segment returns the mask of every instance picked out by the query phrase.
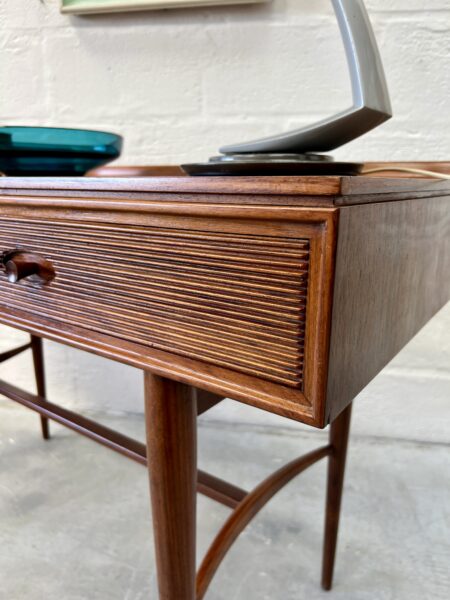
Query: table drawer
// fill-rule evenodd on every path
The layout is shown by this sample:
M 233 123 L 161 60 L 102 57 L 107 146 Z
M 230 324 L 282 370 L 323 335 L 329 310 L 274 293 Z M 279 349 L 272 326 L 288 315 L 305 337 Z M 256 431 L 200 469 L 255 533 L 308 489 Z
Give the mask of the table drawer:
M 308 238 L 143 226 L 13 219 L 0 219 L 0 251 L 21 250 L 41 256 L 53 265 L 56 277 L 46 285 L 27 278 L 17 283 L 9 283 L 4 272 L 0 276 L 0 303 L 6 307 L 25 310 L 57 321 L 64 325 L 79 327 L 224 367 L 298 389 L 303 389 L 305 328 L 310 260 L 310 243 Z

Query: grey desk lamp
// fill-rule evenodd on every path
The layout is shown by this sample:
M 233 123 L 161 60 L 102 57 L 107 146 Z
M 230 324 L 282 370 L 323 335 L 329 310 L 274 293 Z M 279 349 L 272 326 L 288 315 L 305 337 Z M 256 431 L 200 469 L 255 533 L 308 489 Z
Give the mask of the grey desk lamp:
M 214 157 L 207 163 L 192 165 L 183 165 L 186 171 L 192 174 L 264 174 L 323 173 L 330 174 L 334 173 L 351 174 L 358 172 L 358 166 L 353 163 L 338 163 L 333 161 L 331 157 L 316 153 L 330 151 L 364 134 L 389 119 L 392 115 L 390 100 L 383 68 L 376 41 L 363 0 L 331 0 L 336 14 L 344 44 L 351 78 L 353 101 L 352 107 L 334 116 L 297 130 L 248 142 L 233 144 L 220 148 L 221 156 Z

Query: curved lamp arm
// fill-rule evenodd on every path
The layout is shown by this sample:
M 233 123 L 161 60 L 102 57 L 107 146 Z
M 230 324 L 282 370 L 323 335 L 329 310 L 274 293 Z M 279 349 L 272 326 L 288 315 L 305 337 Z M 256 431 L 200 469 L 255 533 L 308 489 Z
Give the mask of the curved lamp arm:
M 244 143 L 229 145 L 219 149 L 224 154 L 247 153 L 292 153 L 327 152 L 349 142 L 381 124 L 392 116 L 392 112 L 386 80 L 376 41 L 363 0 L 332 0 L 345 48 L 352 86 L 353 107 L 310 126 L 286 133 Z

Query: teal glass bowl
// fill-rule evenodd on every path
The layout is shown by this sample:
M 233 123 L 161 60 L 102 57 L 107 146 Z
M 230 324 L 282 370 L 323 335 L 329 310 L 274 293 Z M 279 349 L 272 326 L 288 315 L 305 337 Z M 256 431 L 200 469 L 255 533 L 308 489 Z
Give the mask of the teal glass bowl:
M 120 154 L 123 142 L 122 137 L 114 133 L 77 129 L 41 127 L 7 126 L 0 128 L 0 172 L 8 176 L 81 176 L 91 169 L 105 164 L 117 158 Z

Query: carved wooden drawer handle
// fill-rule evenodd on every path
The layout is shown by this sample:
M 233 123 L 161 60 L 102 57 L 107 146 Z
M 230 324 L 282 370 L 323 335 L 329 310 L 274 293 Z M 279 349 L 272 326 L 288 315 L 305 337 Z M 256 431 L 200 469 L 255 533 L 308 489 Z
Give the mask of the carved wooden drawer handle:
M 9 282 L 16 283 L 21 280 L 29 277 L 42 283 L 48 283 L 53 280 L 56 274 L 53 266 L 51 262 L 39 255 L 22 250 L 5 251 L 1 256 L 1 264 L 5 271 Z

